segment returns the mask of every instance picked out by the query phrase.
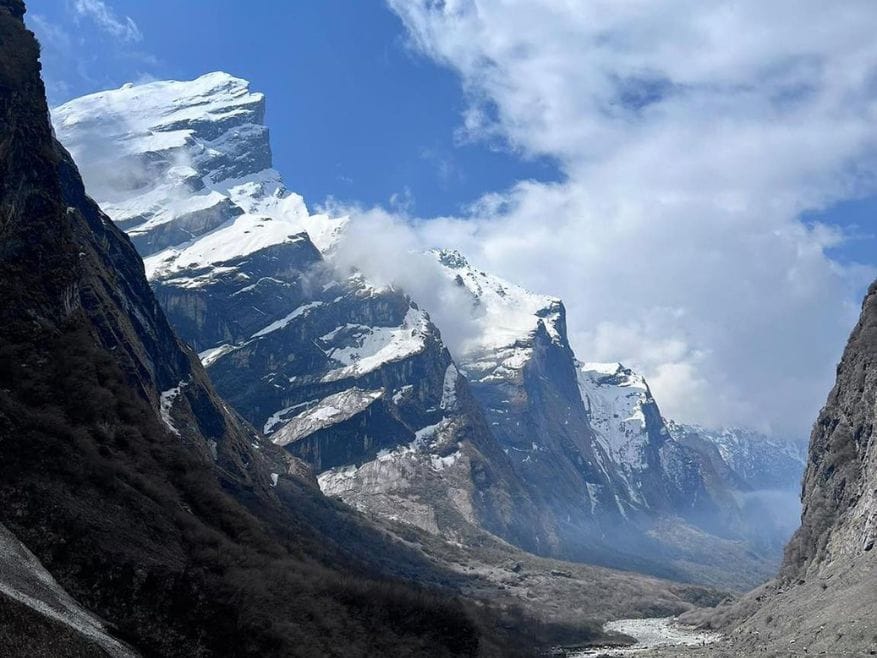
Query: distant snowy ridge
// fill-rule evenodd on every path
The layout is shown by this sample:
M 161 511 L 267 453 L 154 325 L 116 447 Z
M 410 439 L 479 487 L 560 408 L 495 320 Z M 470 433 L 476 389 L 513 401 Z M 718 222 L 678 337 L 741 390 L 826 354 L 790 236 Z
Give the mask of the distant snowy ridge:
M 722 459 L 740 478 L 751 489 L 799 489 L 802 475 L 806 464 L 807 446 L 804 442 L 768 436 L 750 428 L 725 428 L 713 429 L 695 425 L 667 421 L 668 430 L 677 440 L 690 443 L 699 440 L 704 440 L 715 446 Z

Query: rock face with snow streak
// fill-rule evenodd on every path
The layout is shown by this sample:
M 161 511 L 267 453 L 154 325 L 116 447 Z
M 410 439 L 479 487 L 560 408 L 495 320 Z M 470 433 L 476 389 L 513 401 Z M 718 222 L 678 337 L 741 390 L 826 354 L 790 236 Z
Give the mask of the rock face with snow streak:
M 356 276 L 338 281 L 326 270 L 312 277 L 309 293 L 272 315 L 260 316 L 265 325 L 246 337 L 218 337 L 203 353 L 218 389 L 242 414 L 263 430 L 268 439 L 311 464 L 325 493 L 338 496 L 363 510 L 390 515 L 455 538 L 466 525 L 482 527 L 532 549 L 536 537 L 543 535 L 536 509 L 492 437 L 429 316 L 401 292 L 374 288 Z M 273 297 L 242 290 L 253 275 L 228 296 L 206 292 L 206 317 L 238 320 L 223 302 L 247 295 L 261 311 L 269 308 Z M 251 309 L 237 323 L 242 324 L 254 315 Z

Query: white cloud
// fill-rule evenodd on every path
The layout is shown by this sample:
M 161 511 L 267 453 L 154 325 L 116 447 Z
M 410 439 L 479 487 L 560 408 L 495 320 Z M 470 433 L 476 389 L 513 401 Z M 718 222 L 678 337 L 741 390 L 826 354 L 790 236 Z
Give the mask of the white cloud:
M 865 267 L 842 267 L 825 254 L 843 236 L 829 227 L 804 225 L 800 212 L 876 190 L 877 44 L 873 37 L 877 6 L 869 0 L 855 0 L 832 6 L 815 0 L 742 0 L 733 3 L 627 0 L 444 0 L 388 0 L 405 24 L 415 48 L 459 73 L 470 102 L 461 125 L 467 139 L 503 139 L 523 155 L 547 155 L 558 160 L 566 179 L 552 184 L 523 181 L 511 189 L 487 194 L 466 216 L 413 223 L 417 243 L 461 248 L 479 265 L 530 288 L 565 298 L 574 348 L 586 360 L 620 359 L 646 372 L 666 413 L 682 420 L 714 424 L 743 423 L 781 432 L 806 433 L 830 386 L 836 360 L 856 315 L 861 287 L 875 272 Z
M 331 260 L 334 267 L 343 273 L 357 270 L 366 273 L 371 284 L 403 289 L 430 313 L 431 318 L 441 330 L 443 340 L 452 352 L 459 353 L 467 342 L 479 335 L 481 329 L 475 316 L 467 312 L 473 301 L 461 287 L 452 285 L 437 260 L 423 253 L 429 248 L 422 234 L 413 228 L 412 220 L 408 217 L 378 209 L 364 210 L 360 208 L 340 205 L 330 200 L 329 204 L 317 210 L 335 216 L 350 216 L 354 218 L 334 248 Z
M 102 30 L 115 38 L 128 42 L 140 42 L 143 38 L 142 34 L 133 19 L 127 16 L 120 17 L 102 0 L 75 0 L 72 7 L 78 16 L 89 18 Z

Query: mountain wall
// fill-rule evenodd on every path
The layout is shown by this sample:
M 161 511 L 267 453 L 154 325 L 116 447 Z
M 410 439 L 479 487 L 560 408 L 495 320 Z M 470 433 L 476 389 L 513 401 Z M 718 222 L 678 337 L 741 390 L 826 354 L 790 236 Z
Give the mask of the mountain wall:
M 141 261 L 130 241 L 86 195 L 73 159 L 53 138 L 40 73 L 37 42 L 23 25 L 24 5 L 16 0 L 0 0 L 0 333 L 0 517 L 5 569 L 0 574 L 0 608 L 4 615 L 1 651 L 54 655 L 75 650 L 85 656 L 136 651 L 151 655 L 326 655 L 341 646 L 353 653 L 472 655 L 496 650 L 495 633 L 484 626 L 457 599 L 422 586 L 453 583 L 452 578 L 346 509 L 323 497 L 292 457 L 268 445 L 216 395 L 197 357 L 176 338 L 147 282 Z M 415 577 L 424 584 L 416 590 L 402 581 Z
M 212 73 L 191 81 L 131 85 L 73 100 L 52 112 L 56 132 L 82 162 L 90 187 L 141 251 L 154 293 L 181 337 L 195 348 L 221 395 L 270 442 L 311 465 L 321 489 L 364 512 L 409 523 L 459 543 L 484 529 L 530 551 L 740 588 L 768 576 L 780 545 L 760 546 L 753 552 L 732 484 L 717 469 L 734 470 L 671 436 L 644 379 L 616 364 L 604 372 L 578 363 L 568 340 L 563 302 L 533 293 L 473 266 L 458 252 L 441 251 L 420 255 L 436 272 L 436 286 L 455 299 L 475 332 L 453 356 L 427 311 L 398 288 L 375 286 L 360 272 L 341 269 L 333 255 L 349 219 L 312 213 L 272 167 L 263 96 L 229 74 Z
M 780 655 L 874 655 L 877 639 L 877 554 L 874 548 L 877 517 L 877 443 L 875 435 L 877 408 L 877 282 L 865 297 L 859 322 L 853 330 L 838 368 L 835 384 L 812 430 L 801 496 L 803 507 L 800 526 L 786 547 L 784 563 L 777 578 L 730 605 L 690 616 L 689 620 L 722 629 L 729 637 L 729 646 L 742 655 L 761 653 Z

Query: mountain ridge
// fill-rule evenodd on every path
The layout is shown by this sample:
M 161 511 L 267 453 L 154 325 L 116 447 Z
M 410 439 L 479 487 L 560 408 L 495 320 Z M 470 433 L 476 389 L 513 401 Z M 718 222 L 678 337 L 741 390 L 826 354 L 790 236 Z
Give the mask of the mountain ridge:
M 150 169 L 152 177 L 126 180 L 106 193 L 105 205 L 123 212 L 115 220 L 136 237 L 156 296 L 180 334 L 197 349 L 220 393 L 268 438 L 311 465 L 323 490 L 363 511 L 409 522 L 458 542 L 472 527 L 486 529 L 526 549 L 545 554 L 650 570 L 664 576 L 686 577 L 687 562 L 703 560 L 713 565 L 693 576 L 726 586 L 744 570 L 722 567 L 709 550 L 674 547 L 686 523 L 704 527 L 703 541 L 715 541 L 736 560 L 748 561 L 743 531 L 728 535 L 713 514 L 742 525 L 730 484 L 713 468 L 723 466 L 670 437 L 654 400 L 633 400 L 640 466 L 628 465 L 590 425 L 594 420 L 584 403 L 582 372 L 566 336 L 566 312 L 562 300 L 533 293 L 471 265 L 460 252 L 439 249 L 419 257 L 436 277 L 436 288 L 456 299 L 470 330 L 453 358 L 428 313 L 396 286 L 373 286 L 361 272 L 342 270 L 333 258 L 349 219 L 310 214 L 301 198 L 288 191 L 272 166 L 267 131 L 259 127 L 265 100 L 239 78 L 216 72 L 189 82 L 158 82 L 108 91 L 71 101 L 54 112 L 56 131 L 93 169 Z M 747 562 L 755 580 L 768 575 L 768 557 Z M 118 119 L 134 101 L 146 97 L 127 124 Z M 121 160 L 102 144 L 125 144 Z M 449 379 L 458 406 L 447 407 Z M 205 222 L 205 207 L 225 212 Z M 232 144 L 233 159 L 221 155 L 223 145 Z M 758 548 L 777 557 L 776 545 Z M 668 550 L 678 566 L 667 570 Z

